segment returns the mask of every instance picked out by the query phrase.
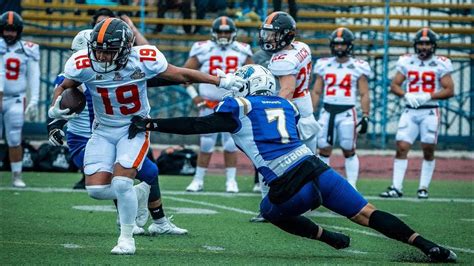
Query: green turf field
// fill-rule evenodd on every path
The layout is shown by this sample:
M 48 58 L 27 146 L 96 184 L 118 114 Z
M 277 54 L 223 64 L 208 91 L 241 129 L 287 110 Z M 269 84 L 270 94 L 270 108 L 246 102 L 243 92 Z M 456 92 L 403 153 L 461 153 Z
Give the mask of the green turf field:
M 68 189 L 79 179 L 79 174 L 37 173 L 24 173 L 25 180 L 29 187 L 24 190 L 10 189 L 10 173 L 1 172 L 0 185 L 0 261 L 1 265 L 38 264 L 154 264 L 166 265 L 189 264 L 203 265 L 282 264 L 290 265 L 323 264 L 374 264 L 427 263 L 426 257 L 416 249 L 384 237 L 369 228 L 362 227 L 322 209 L 317 213 L 307 214 L 318 223 L 329 229 L 341 231 L 352 236 L 351 247 L 343 251 L 337 251 L 319 242 L 292 236 L 269 224 L 254 224 L 247 221 L 256 213 L 261 195 L 251 192 L 253 177 L 239 177 L 240 194 L 235 195 L 224 194 L 224 177 L 210 176 L 205 181 L 205 193 L 192 194 L 183 192 L 192 177 L 174 176 L 161 176 L 160 180 L 166 214 L 174 216 L 174 223 L 190 231 L 188 236 L 136 236 L 137 253 L 133 256 L 115 256 L 108 254 L 117 241 L 118 233 L 115 223 L 116 217 L 112 202 L 93 200 L 84 192 Z M 432 240 L 450 247 L 457 253 L 459 264 L 474 264 L 474 182 L 434 180 L 430 191 L 430 199 L 426 201 L 415 200 L 417 181 L 406 180 L 405 197 L 401 200 L 381 200 L 375 196 L 389 184 L 388 180 L 370 180 L 360 179 L 359 189 L 377 207 L 391 212 L 399 216 L 417 231 Z

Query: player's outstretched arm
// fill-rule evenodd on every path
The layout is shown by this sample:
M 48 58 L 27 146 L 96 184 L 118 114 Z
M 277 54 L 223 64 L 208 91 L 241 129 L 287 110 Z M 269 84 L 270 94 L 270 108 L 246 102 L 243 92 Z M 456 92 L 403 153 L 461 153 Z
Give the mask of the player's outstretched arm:
M 218 72 L 218 76 L 213 76 L 196 70 L 178 67 L 173 65 L 169 64 L 167 70 L 159 74 L 159 76 L 165 79 L 172 81 L 183 83 L 206 83 L 215 85 L 221 88 L 230 90 L 235 89 L 237 90 L 243 87 L 244 82 L 242 78 L 236 76 L 230 73 L 226 74 Z
M 135 116 L 131 120 L 132 122 L 129 128 L 129 139 L 134 138 L 138 133 L 146 131 L 154 131 L 166 133 L 180 134 L 184 135 L 213 133 L 222 132 L 233 132 L 238 128 L 238 124 L 234 119 L 230 113 L 213 113 L 213 114 L 201 117 L 185 117 L 162 119 L 152 119 Z

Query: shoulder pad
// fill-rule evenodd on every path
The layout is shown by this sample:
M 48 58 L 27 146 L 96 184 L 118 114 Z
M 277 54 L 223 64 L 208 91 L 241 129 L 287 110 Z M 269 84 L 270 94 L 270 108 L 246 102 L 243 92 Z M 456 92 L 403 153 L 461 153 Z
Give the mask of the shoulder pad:
M 27 56 L 32 58 L 33 60 L 38 61 L 40 60 L 40 56 L 39 45 L 35 43 L 27 41 L 21 41 L 24 49 Z

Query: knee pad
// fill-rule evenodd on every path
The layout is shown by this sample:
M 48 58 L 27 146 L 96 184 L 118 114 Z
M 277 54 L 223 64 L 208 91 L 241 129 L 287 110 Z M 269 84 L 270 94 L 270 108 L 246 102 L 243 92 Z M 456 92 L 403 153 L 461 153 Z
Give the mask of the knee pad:
M 217 133 L 212 133 L 214 134 L 206 134 L 201 136 L 200 141 L 200 151 L 206 153 L 212 153 L 214 150 L 216 142 L 217 137 Z
M 22 131 L 21 126 L 20 128 L 10 129 L 10 131 L 6 133 L 7 142 L 9 147 L 16 147 L 20 145 L 21 143 L 21 139 Z
M 158 178 L 158 169 L 157 165 L 147 158 L 145 158 L 144 162 L 142 166 L 142 167 L 138 173 L 136 178 L 141 181 L 145 182 L 149 185 L 152 185 L 156 183 Z
M 231 152 L 236 152 L 237 150 L 237 148 L 233 139 L 230 134 L 231 133 L 222 133 L 222 139 L 223 147 L 224 151 Z
M 112 189 L 117 193 L 123 194 L 132 189 L 133 189 L 133 180 L 129 178 L 121 176 L 117 176 L 113 178 L 112 183 Z
M 112 188 L 110 184 L 106 184 L 108 185 L 96 185 L 86 186 L 86 190 L 87 190 L 89 196 L 92 198 L 100 200 L 105 200 L 116 199 L 115 193 Z

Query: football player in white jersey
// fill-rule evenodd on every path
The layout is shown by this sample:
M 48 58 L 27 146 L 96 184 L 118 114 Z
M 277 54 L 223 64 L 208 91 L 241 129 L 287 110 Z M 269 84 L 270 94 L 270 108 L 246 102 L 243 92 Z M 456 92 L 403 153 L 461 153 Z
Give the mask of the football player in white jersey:
M 357 113 L 355 108 L 357 95 L 359 93 L 362 112 L 362 118 L 360 122 L 362 126 L 359 133 L 364 134 L 367 130 L 370 105 L 368 79 L 372 74 L 370 66 L 366 61 L 353 58 L 352 55 L 354 36 L 350 30 L 341 26 L 330 34 L 330 46 L 332 57 L 318 59 L 314 69 L 316 77 L 312 93 L 314 108 L 316 110 L 323 95 L 323 105 L 318 123 L 323 127 L 318 136 L 318 145 L 320 159 L 329 165 L 330 158 L 335 140 L 337 138 L 345 159 L 345 164 L 346 176 L 349 183 L 355 188 L 359 172 L 359 160 L 355 152 L 356 140 Z
M 253 63 L 251 47 L 247 44 L 235 41 L 237 29 L 233 20 L 226 16 L 222 16 L 215 19 L 212 24 L 212 39 L 194 43 L 189 54 L 189 58 L 183 67 L 188 68 L 195 69 L 208 74 L 215 75 L 217 69 L 221 69 L 226 73 L 234 73 L 236 69 L 246 64 Z M 217 141 L 217 137 L 221 134 L 221 139 L 224 152 L 224 157 L 226 177 L 226 192 L 236 193 L 239 191 L 236 179 L 237 148 L 229 133 L 223 133 L 205 134 L 200 137 L 200 151 L 198 155 L 197 162 L 196 172 L 191 183 L 187 186 L 186 191 L 195 192 L 203 190 L 204 177 Z M 187 90 L 194 103 L 200 108 L 199 113 L 202 116 L 208 115 L 214 112 L 214 108 L 222 98 L 226 91 L 211 84 L 199 84 L 199 95 L 192 85 L 188 86 Z
M 302 42 L 294 41 L 296 34 L 296 22 L 290 15 L 285 12 L 280 11 L 271 13 L 263 23 L 259 33 L 259 44 L 262 50 L 273 53 L 268 68 L 278 79 L 279 96 L 292 101 L 297 107 L 301 116 L 298 126 L 299 133 L 302 140 L 314 153 L 316 151 L 317 135 L 320 127 L 313 115 L 313 107 L 309 89 L 310 77 L 311 79 L 312 61 L 311 50 L 308 45 Z
M 64 71 L 65 80 L 55 89 L 51 107 L 48 112 L 49 117 L 55 119 L 70 119 L 76 114 L 69 114 L 69 109 L 59 109 L 60 94 L 67 88 L 77 89 L 80 84 L 84 83 L 91 93 L 95 117 L 92 134 L 86 146 L 84 164 L 84 172 L 86 176 L 86 188 L 90 196 L 97 199 L 117 199 L 121 228 L 117 245 L 112 249 L 111 254 L 134 254 L 136 249 L 133 234 L 134 221 L 137 214 L 137 196 L 132 184 L 137 172 L 141 168 L 149 147 L 149 135 L 144 133 L 131 140 L 126 137 L 131 115 L 148 116 L 150 108 L 147 96 L 146 80 L 158 75 L 167 80 L 184 83 L 188 82 L 209 83 L 228 89 L 240 89 L 243 84 L 242 79 L 232 74 L 217 73 L 220 76 L 212 76 L 198 71 L 177 67 L 169 64 L 163 54 L 154 46 L 146 45 L 132 47 L 134 37 L 128 25 L 120 19 L 109 18 L 95 25 L 88 46 L 88 50 L 82 50 L 72 55 L 66 63 Z
M 444 262 L 455 262 L 458 257 L 455 253 L 421 236 L 396 216 L 378 209 L 371 204 L 340 175 L 317 157 L 303 144 L 298 135 L 297 124 L 299 113 L 296 107 L 289 101 L 275 95 L 275 80 L 269 70 L 257 65 L 247 65 L 235 72 L 246 81 L 244 87 L 232 97 L 226 97 L 218 106 L 215 113 L 202 117 L 184 117 L 165 119 L 152 119 L 134 116 L 129 131 L 129 138 L 133 139 L 146 130 L 180 134 L 198 134 L 216 132 L 230 132 L 236 143 L 263 176 L 264 181 L 270 188 L 268 195 L 261 200 L 260 209 L 264 218 L 280 229 L 293 235 L 323 242 L 336 249 L 349 248 L 351 239 L 344 234 L 329 231 L 302 214 L 315 209 L 322 205 L 330 210 L 343 216 L 360 225 L 372 228 L 388 237 L 417 248 L 433 261 Z
M 393 179 L 392 184 L 386 191 L 381 193 L 380 197 L 401 197 L 403 193 L 403 181 L 408 164 L 407 154 L 419 134 L 424 158 L 422 163 L 419 187 L 417 193 L 419 199 L 428 199 L 428 190 L 435 167 L 434 153 L 440 124 L 439 100 L 448 99 L 454 95 L 454 83 L 450 74 L 453 70 L 451 60 L 445 57 L 435 55 L 437 43 L 437 36 L 430 28 L 423 28 L 415 34 L 414 46 L 415 54 L 402 55 L 398 60 L 396 68 L 397 72 L 391 82 L 391 92 L 400 97 L 404 98 L 406 102 L 406 108 L 400 118 L 396 137 L 397 149 L 393 167 Z
M 22 133 L 22 129 L 24 122 L 24 116 L 36 117 L 38 110 L 39 93 L 40 83 L 40 68 L 39 64 L 40 56 L 39 46 L 34 43 L 21 40 L 21 35 L 23 28 L 23 21 L 20 15 L 12 11 L 7 11 L 0 16 L 0 53 L 2 57 L 1 63 L 5 71 L 2 85 L 4 89 L 2 99 L 2 121 L 0 121 L 0 138 L 2 133 L 4 124 L 7 143 L 9 147 L 9 156 L 13 180 L 13 186 L 22 188 L 27 186 L 22 179 L 22 160 L 23 152 L 21 144 Z M 30 91 L 30 98 L 26 105 L 26 93 L 27 87 Z

